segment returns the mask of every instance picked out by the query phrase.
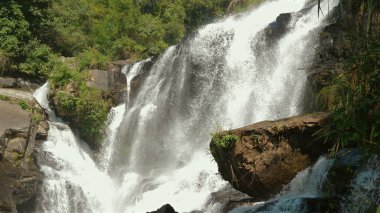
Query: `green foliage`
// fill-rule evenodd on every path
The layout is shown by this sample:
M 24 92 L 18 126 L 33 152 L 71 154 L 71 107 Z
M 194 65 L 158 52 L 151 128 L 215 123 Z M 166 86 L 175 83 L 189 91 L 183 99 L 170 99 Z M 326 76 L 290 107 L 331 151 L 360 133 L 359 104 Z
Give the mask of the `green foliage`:
M 78 55 L 79 65 L 80 70 L 91 69 L 100 69 L 105 70 L 108 68 L 108 64 L 110 60 L 108 57 L 102 54 L 97 50 L 93 48 L 92 48 L 85 51 Z
M 55 70 L 50 76 L 50 83 L 52 88 L 56 91 L 53 99 L 59 115 L 70 122 L 74 127 L 78 128 L 81 137 L 87 141 L 89 145 L 96 149 L 100 147 L 100 142 L 102 141 L 103 131 L 105 127 L 108 112 L 111 106 L 111 101 L 104 98 L 103 97 L 102 91 L 86 87 L 86 78 L 87 72 L 85 72 L 70 68 L 64 64 L 61 64 L 58 70 Z M 74 93 L 65 91 L 69 84 L 74 88 Z
M 227 9 L 229 4 L 229 0 L 184 0 L 184 6 L 186 13 L 185 25 L 186 25 L 188 30 L 191 31 L 204 24 L 211 22 L 214 18 L 219 18 L 226 13 L 225 12 Z
M 83 73 L 82 73 L 77 70 L 69 68 L 66 64 L 62 63 L 57 63 L 55 67 L 54 68 L 53 72 L 50 73 L 49 77 L 49 81 L 53 89 L 54 88 L 58 88 L 63 86 L 71 82 L 79 82 L 84 81 L 84 77 Z
M 44 116 L 43 116 L 42 112 L 38 111 L 35 107 L 32 111 L 32 119 L 33 123 L 37 124 L 38 123 L 44 120 Z
M 147 55 L 152 55 L 157 54 L 169 46 L 168 45 L 164 40 L 165 36 L 165 33 L 163 25 L 159 19 L 149 14 L 146 15 L 143 15 L 139 18 L 137 26 L 134 30 L 137 43 L 141 44 L 145 44 L 145 49 L 144 47 L 143 53 Z
M 56 96 L 58 103 L 57 107 L 60 112 L 64 112 L 66 114 L 74 114 L 76 111 L 77 107 L 77 103 L 78 99 L 77 97 L 73 95 L 62 91 L 58 91 L 56 94 Z
M 26 58 L 24 62 L 20 63 L 19 67 L 20 71 L 20 72 L 28 74 L 32 76 L 33 76 L 44 79 L 45 77 L 49 75 L 50 72 L 52 72 L 58 62 L 58 60 L 57 56 L 52 53 L 50 48 L 46 45 L 40 44 L 36 41 L 32 42 L 28 44 L 26 50 L 25 55 L 26 53 Z
M 7 96 L 1 95 L 0 93 L 0 100 L 5 101 L 10 101 L 11 99 Z
M 24 110 L 30 109 L 29 108 L 29 104 L 24 100 L 20 100 L 18 103 L 20 107 Z
M 78 54 L 87 48 L 90 44 L 88 32 L 90 31 L 91 17 L 92 9 L 90 5 L 90 1 L 84 0 L 54 0 L 49 10 L 53 17 L 52 20 L 52 24 L 55 26 L 49 31 L 47 31 L 50 42 L 52 47 L 57 51 L 62 54 L 66 56 L 73 56 Z
M 80 124 L 79 129 L 82 135 L 86 138 L 94 138 L 95 141 L 91 142 L 96 147 L 100 147 L 100 143 L 103 138 L 103 133 L 105 126 L 108 114 L 110 107 L 110 103 L 105 101 L 99 101 L 100 97 L 101 98 L 97 92 L 93 92 L 90 96 L 86 96 L 86 98 L 82 98 L 79 103 L 82 104 L 79 108 L 82 114 L 80 120 Z
M 30 25 L 27 20 L 26 20 L 22 10 L 22 5 L 15 1 L 2 1 L 0 4 L 0 40 L 2 41 L 0 44 L 0 49 L 4 54 L 8 54 L 10 56 L 16 56 L 22 52 L 24 47 L 27 43 L 31 36 Z
M 231 0 L 144 0 L 140 1 L 128 0 L 34 0 L 27 1 L 19 0 L 8 0 L 0 2 L 0 60 L 0 72 L 20 72 L 44 80 L 49 74 L 57 60 L 53 53 L 68 57 L 79 56 L 81 63 L 80 69 L 95 68 L 104 68 L 107 61 L 127 58 L 140 59 L 156 55 L 169 46 L 180 42 L 186 32 L 192 31 L 198 27 L 224 15 Z M 238 7 L 243 8 L 252 3 L 261 0 L 247 0 Z
M 13 157 L 13 161 L 18 161 L 24 158 L 24 154 L 23 153 L 13 152 L 13 156 L 11 157 Z
M 380 44 L 368 42 L 365 38 L 359 40 L 355 40 L 357 49 L 355 54 L 345 61 L 345 71 L 340 74 L 335 80 L 333 85 L 328 88 L 329 92 L 330 105 L 329 108 L 332 112 L 333 125 L 328 128 L 326 135 L 336 141 L 335 150 L 343 147 L 358 146 L 368 151 L 380 153 L 380 83 Z
M 233 134 L 224 135 L 220 133 L 215 133 L 212 138 L 211 143 L 211 145 L 217 148 L 218 149 L 224 150 L 228 150 L 238 139 L 238 136 Z
M 44 37 L 44 33 L 49 27 L 48 21 L 50 16 L 48 12 L 49 4 L 49 0 L 32 0 L 28 1 L 14 0 L 0 1 L 0 65 L 0 71 L 19 71 L 30 75 L 41 76 L 41 78 L 45 78 L 49 68 L 50 50 L 48 46 L 40 44 L 44 41 L 48 40 Z
M 80 91 L 76 94 L 72 94 L 61 90 L 56 93 L 54 98 L 57 109 L 57 111 L 61 113 L 61 115 L 70 121 L 74 126 L 78 128 L 80 134 L 89 144 L 91 146 L 96 149 L 100 147 L 103 135 L 103 131 L 105 127 L 108 112 L 111 106 L 110 101 L 103 100 L 101 91 L 93 89 L 88 88 L 84 85 L 80 85 Z
M 231 0 L 229 5 L 228 8 L 228 12 L 238 13 L 243 11 L 255 5 L 257 5 L 263 2 L 265 0 Z

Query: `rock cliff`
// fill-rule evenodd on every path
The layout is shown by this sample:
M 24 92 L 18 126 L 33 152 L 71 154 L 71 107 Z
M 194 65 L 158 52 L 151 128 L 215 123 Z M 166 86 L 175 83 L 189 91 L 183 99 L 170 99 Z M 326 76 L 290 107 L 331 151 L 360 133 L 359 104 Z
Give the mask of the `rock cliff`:
M 0 212 L 8 213 L 23 212 L 30 212 L 33 210 L 39 189 L 42 182 L 42 174 L 39 170 L 36 160 L 39 147 L 47 138 L 48 125 L 46 121 L 46 115 L 36 102 L 27 100 L 17 99 L 10 97 L 6 97 L 7 102 L 3 101 L 0 102 L 1 115 L 0 116 L 1 129 L 0 146 Z

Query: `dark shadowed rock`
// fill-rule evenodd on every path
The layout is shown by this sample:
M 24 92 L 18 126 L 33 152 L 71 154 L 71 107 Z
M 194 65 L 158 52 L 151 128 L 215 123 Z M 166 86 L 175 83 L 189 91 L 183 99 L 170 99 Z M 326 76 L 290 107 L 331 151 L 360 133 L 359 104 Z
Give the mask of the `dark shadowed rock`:
M 149 212 L 147 213 L 179 213 L 175 211 L 173 207 L 169 204 L 166 204 L 160 208 L 159 209 L 155 211 Z
M 325 113 L 316 113 L 308 115 L 293 117 L 276 121 L 264 121 L 243 128 L 222 132 L 214 136 L 210 144 L 211 151 L 218 165 L 219 171 L 224 179 L 230 182 L 234 188 L 247 194 L 258 200 L 268 199 L 270 196 L 280 192 L 284 185 L 289 183 L 295 176 L 299 172 L 313 164 L 320 155 L 327 152 L 331 145 L 314 134 L 329 122 L 329 115 Z M 228 142 L 229 144 L 219 144 Z
M 290 13 L 283 13 L 285 14 L 280 14 L 276 19 L 276 21 L 269 24 L 268 27 L 265 28 L 264 32 L 267 39 L 275 39 L 280 37 L 283 36 L 286 31 L 287 31 L 288 25 L 292 17 L 292 14 Z
M 122 70 L 111 70 L 107 73 L 109 89 L 108 88 L 113 100 L 116 105 L 119 104 L 124 101 L 124 98 L 127 87 L 127 81 L 126 76 L 120 71 Z
M 149 74 L 149 72 L 153 64 L 155 59 L 151 59 L 153 60 L 148 60 L 144 62 L 143 63 L 139 73 L 131 79 L 130 88 L 130 99 L 133 99 L 137 94 L 145 80 Z
M 326 181 L 323 183 L 322 188 L 325 192 L 331 195 L 337 196 L 344 195 L 348 193 L 350 189 L 350 184 L 352 180 L 355 176 L 358 169 L 363 167 L 365 160 L 363 153 L 358 149 L 342 149 L 336 156 L 334 163 L 328 173 Z

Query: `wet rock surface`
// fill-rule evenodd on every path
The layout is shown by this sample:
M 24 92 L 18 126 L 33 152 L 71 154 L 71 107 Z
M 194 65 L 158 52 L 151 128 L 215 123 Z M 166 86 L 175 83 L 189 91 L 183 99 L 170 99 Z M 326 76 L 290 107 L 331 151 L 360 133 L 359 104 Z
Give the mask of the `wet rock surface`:
M 327 175 L 327 179 L 323 185 L 322 188 L 325 192 L 331 195 L 338 196 L 348 194 L 350 189 L 350 184 L 357 172 L 364 164 L 365 160 L 365 156 L 361 153 L 359 149 L 343 149 L 336 155 L 334 163 L 329 171 Z
M 265 38 L 270 39 L 277 39 L 283 35 L 287 30 L 289 22 L 290 23 L 292 16 L 292 14 L 290 13 L 283 13 L 285 14 L 281 14 L 277 17 L 275 22 L 273 22 L 264 30 Z

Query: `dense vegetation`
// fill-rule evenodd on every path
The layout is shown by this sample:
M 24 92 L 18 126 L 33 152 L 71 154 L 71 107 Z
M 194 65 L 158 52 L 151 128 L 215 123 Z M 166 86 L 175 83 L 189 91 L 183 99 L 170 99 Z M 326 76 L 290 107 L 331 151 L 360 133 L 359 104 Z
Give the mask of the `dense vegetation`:
M 328 110 L 332 112 L 333 125 L 328 128 L 327 135 L 336 141 L 336 150 L 346 147 L 360 146 L 368 151 L 380 153 L 380 83 L 380 44 L 366 43 L 363 44 L 358 44 L 356 53 L 344 61 L 344 71 L 335 77 L 331 85 L 323 89 L 321 94 Z
M 345 147 L 361 147 L 366 153 L 371 152 L 380 153 L 380 41 L 378 36 L 375 32 L 380 32 L 380 29 L 370 29 L 379 26 L 374 23 L 371 15 L 376 11 L 379 13 L 380 9 L 380 4 L 370 0 L 345 0 L 341 2 L 340 13 L 343 13 L 352 22 L 340 23 L 343 29 L 347 33 L 343 38 L 343 47 L 347 53 L 345 58 L 341 58 L 339 63 L 336 63 L 336 73 L 329 85 L 323 88 L 320 94 L 320 100 L 323 104 L 325 109 L 332 112 L 332 125 L 327 128 L 324 135 L 336 142 L 335 147 L 335 151 Z M 352 27 L 353 22 L 357 27 Z
M 135 59 L 140 59 L 160 53 L 170 45 L 178 43 L 185 35 L 198 27 L 224 15 L 229 7 L 235 5 L 237 9 L 252 3 L 259 2 L 255 0 L 246 1 L 242 0 L 233 1 L 230 6 L 230 0 L 139 0 L 32 0 L 28 1 L 20 0 L 5 0 L 0 2 L 0 62 L 0 71 L 10 75 L 17 75 L 24 74 L 36 77 L 41 80 L 46 79 L 57 62 L 57 56 L 61 55 L 67 57 L 77 56 L 83 53 L 94 57 L 90 54 L 100 55 L 104 61 L 130 58 Z

